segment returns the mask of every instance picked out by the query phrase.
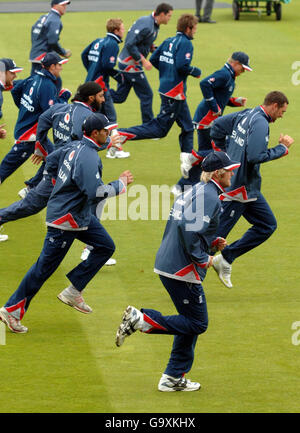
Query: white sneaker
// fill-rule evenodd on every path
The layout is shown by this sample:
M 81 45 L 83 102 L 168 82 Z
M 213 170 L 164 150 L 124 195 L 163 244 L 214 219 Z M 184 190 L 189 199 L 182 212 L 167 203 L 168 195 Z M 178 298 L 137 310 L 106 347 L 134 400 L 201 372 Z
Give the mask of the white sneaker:
M 88 258 L 91 251 L 90 249 L 86 248 L 85 247 L 81 255 L 81 260 L 84 261 Z M 117 264 L 116 260 L 112 258 L 109 258 L 105 264 L 107 266 L 112 266 Z
M 194 382 L 192 382 L 188 379 L 187 379 L 183 376 L 179 378 L 176 378 L 163 374 L 159 382 L 158 386 L 158 390 L 164 392 L 185 391 L 194 391 L 199 390 L 201 386 L 200 383 Z
M 189 153 L 182 152 L 180 155 L 181 166 L 180 167 L 182 176 L 185 178 L 188 178 L 190 169 L 195 165 L 200 164 L 204 158 L 205 157 L 203 157 L 199 155 L 193 150 L 191 151 L 193 152 Z
M 191 153 L 181 152 L 180 155 L 180 159 L 181 163 L 180 167 L 181 173 L 184 178 L 188 178 L 189 176 L 189 170 L 190 170 L 192 166 L 191 155 L 192 157 Z
M 21 189 L 18 193 L 18 194 L 23 200 L 26 197 L 29 191 L 29 188 L 27 187 L 25 187 Z
M 112 258 L 109 258 L 105 264 L 105 266 L 111 266 L 116 265 L 117 262 L 116 259 Z
M 28 330 L 28 328 L 22 325 L 21 322 L 14 317 L 7 311 L 5 307 L 1 307 L 3 308 L 0 308 L 0 318 L 8 327 L 12 332 L 17 333 L 26 333 Z
M 173 186 L 171 190 L 171 192 L 174 196 L 176 198 L 183 193 L 182 192 L 182 191 L 180 187 L 179 188 L 179 184 L 178 186 L 177 184 Z
M 8 240 L 8 235 L 4 234 L 0 234 L 0 242 L 3 242 Z M 4 226 L 0 226 L 0 232 L 1 232 Z
M 117 150 L 116 148 L 112 147 L 111 148 L 107 150 L 106 157 L 106 158 L 113 159 L 118 159 L 126 158 L 130 157 L 130 152 L 126 152 L 122 150 Z
M 213 267 L 215 271 L 216 271 L 219 277 L 219 278 L 226 287 L 230 288 L 234 287 L 233 286 L 231 282 L 231 272 L 232 266 L 226 261 L 222 255 L 221 253 L 213 258 Z
M 135 332 L 139 329 L 141 329 L 141 325 L 143 321 L 143 313 L 139 310 L 132 306 L 128 306 L 124 312 L 123 315 L 121 324 L 120 324 L 116 334 L 116 338 L 115 343 L 119 348 L 124 342 L 125 338 Z
M 56 297 L 64 303 L 70 306 L 83 313 L 87 314 L 92 312 L 92 309 L 85 302 L 82 296 L 81 292 L 75 289 L 66 288 Z

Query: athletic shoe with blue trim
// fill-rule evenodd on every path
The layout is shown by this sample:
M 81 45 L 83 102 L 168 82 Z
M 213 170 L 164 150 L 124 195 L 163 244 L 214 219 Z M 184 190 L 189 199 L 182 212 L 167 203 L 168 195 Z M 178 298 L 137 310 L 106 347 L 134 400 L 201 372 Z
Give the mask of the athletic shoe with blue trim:
M 166 374 L 163 374 L 159 382 L 158 386 L 158 390 L 162 392 L 188 391 L 194 391 L 199 390 L 201 386 L 200 383 L 196 382 L 192 382 L 188 379 L 186 379 L 183 375 L 179 378 L 175 378 Z
M 119 348 L 124 342 L 125 338 L 131 335 L 139 329 L 141 329 L 143 321 L 143 313 L 139 310 L 132 306 L 128 306 L 124 312 L 123 315 L 121 324 L 120 324 L 116 334 L 116 338 L 115 343 Z

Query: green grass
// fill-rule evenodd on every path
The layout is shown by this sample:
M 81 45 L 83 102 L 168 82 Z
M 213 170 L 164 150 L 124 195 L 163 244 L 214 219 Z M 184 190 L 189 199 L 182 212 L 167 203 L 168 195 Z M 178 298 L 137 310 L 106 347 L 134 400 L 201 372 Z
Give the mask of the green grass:
M 125 412 L 195 412 L 299 412 L 298 394 L 299 346 L 292 345 L 292 323 L 299 320 L 299 284 L 298 280 L 299 232 L 298 214 L 299 210 L 298 175 L 300 154 L 297 146 L 300 136 L 298 125 L 299 87 L 292 85 L 292 64 L 297 60 L 300 37 L 297 27 L 300 7 L 296 1 L 283 8 L 283 21 L 276 22 L 274 16 L 259 19 L 255 16 L 242 17 L 239 22 L 234 22 L 230 10 L 214 10 L 217 26 L 199 26 L 194 42 L 194 64 L 202 69 L 204 77 L 221 66 L 233 51 L 244 50 L 249 54 L 254 72 L 238 77 L 235 95 L 248 96 L 248 106 L 258 105 L 269 90 L 280 89 L 289 96 L 290 106 L 284 118 L 271 126 L 270 144 L 275 145 L 281 131 L 291 135 L 296 139 L 289 156 L 263 166 L 263 191 L 278 219 L 278 230 L 266 243 L 239 259 L 233 266 L 233 290 L 225 289 L 218 281 L 213 271 L 209 271 L 204 286 L 207 298 L 210 322 L 207 332 L 199 337 L 194 365 L 189 377 L 202 383 L 201 392 L 166 395 L 155 390 L 167 362 L 172 342 L 172 336 L 133 335 L 119 350 L 114 346 L 114 336 L 124 308 L 129 304 L 158 309 L 165 314 L 174 314 L 174 307 L 153 271 L 154 258 L 162 237 L 165 221 L 104 221 L 105 226 L 115 241 L 117 266 L 102 269 L 90 284 L 85 293 L 86 300 L 95 310 L 90 316 L 83 315 L 57 301 L 56 294 L 68 284 L 65 275 L 79 260 L 82 246 L 76 242 L 58 270 L 46 283 L 34 300 L 23 322 L 30 329 L 27 335 L 6 334 L 7 344 L 0 347 L 1 391 L 0 412 Z M 105 181 L 113 180 L 126 168 L 133 171 L 136 184 L 145 184 L 149 191 L 151 184 L 174 184 L 179 177 L 179 161 L 178 128 L 175 124 L 167 137 L 159 141 L 142 141 L 125 145 L 132 157 L 124 161 L 103 159 Z M 39 215 L 5 225 L 11 240 L 0 245 L 0 305 L 4 304 L 25 273 L 39 255 L 46 230 L 44 210 Z M 128 12 L 65 14 L 61 44 L 72 50 L 73 56 L 62 72 L 64 85 L 73 91 L 86 77 L 80 59 L 81 50 L 93 39 L 104 34 L 105 22 L 110 17 L 122 16 L 127 27 L 142 13 Z M 12 27 L 17 38 L 1 38 L 0 55 L 12 57 L 26 69 L 20 77 L 29 75 L 30 27 L 40 14 L 0 15 L 2 34 L 8 35 Z M 1 186 L 0 208 L 15 200 L 24 180 L 35 172 L 29 161 Z M 8 131 L 8 138 L 1 142 L 0 157 L 5 155 L 13 143 L 13 132 L 17 111 L 9 94 L 4 94 L 4 118 Z M 141 123 L 136 97 L 132 92 L 126 104 L 117 105 L 119 126 L 129 126 Z M 188 81 L 188 100 L 192 114 L 201 99 L 199 81 L 190 77 Z M 161 27 L 158 42 L 176 31 L 176 19 L 182 11 L 175 11 L 170 25 Z M 157 72 L 153 70 L 148 75 L 154 91 L 154 111 L 158 112 L 159 104 Z M 228 238 L 233 240 L 243 233 L 247 225 L 242 219 Z

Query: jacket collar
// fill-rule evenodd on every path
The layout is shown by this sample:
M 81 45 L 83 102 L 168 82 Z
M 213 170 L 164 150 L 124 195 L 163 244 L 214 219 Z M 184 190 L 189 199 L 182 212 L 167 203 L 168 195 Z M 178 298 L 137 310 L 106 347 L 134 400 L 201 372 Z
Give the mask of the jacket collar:
M 216 186 L 217 190 L 222 191 L 220 192 L 225 192 L 225 190 L 215 179 L 211 179 L 210 182 L 211 182 Z
M 84 133 L 83 138 L 81 141 L 81 143 L 86 145 L 96 150 L 97 151 L 99 151 L 106 147 L 106 143 L 102 145 L 98 145 L 92 138 L 87 136 Z
M 51 12 L 52 12 L 59 15 L 60 18 L 61 14 L 56 10 L 57 9 L 51 8 Z
M 42 69 L 42 70 L 36 72 L 36 74 L 42 76 L 46 77 L 50 79 L 54 82 L 58 81 L 57 80 L 57 77 L 56 77 L 47 70 L 46 69 Z
M 74 99 L 73 104 L 76 104 L 81 105 L 91 110 L 92 112 L 93 110 L 89 105 L 84 102 L 79 101 L 75 100 Z
M 230 64 L 226 62 L 224 66 L 224 67 L 228 69 L 233 78 L 235 79 L 236 75 L 234 70 Z
M 260 109 L 263 113 L 264 117 L 268 120 L 269 123 L 273 122 L 272 118 L 269 115 L 265 110 L 263 106 L 261 105 L 257 108 Z
M 154 15 L 154 10 L 151 15 L 152 19 L 153 17 L 154 23 L 157 27 L 158 29 L 160 27 L 159 24 L 158 24 L 156 19 Z
M 117 43 L 119 43 L 123 42 L 121 38 L 117 35 L 113 33 L 109 32 L 108 31 L 107 36 L 108 36 L 112 38 L 116 39 Z
M 188 35 L 183 32 L 178 32 L 177 31 L 176 36 L 183 36 L 187 38 L 188 40 L 192 40 L 194 38 L 189 37 Z

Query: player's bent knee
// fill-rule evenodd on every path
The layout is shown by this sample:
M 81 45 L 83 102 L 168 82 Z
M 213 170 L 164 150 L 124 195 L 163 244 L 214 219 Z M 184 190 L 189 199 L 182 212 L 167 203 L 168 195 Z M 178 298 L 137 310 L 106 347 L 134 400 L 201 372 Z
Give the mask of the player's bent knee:
M 208 320 L 199 320 L 193 323 L 193 330 L 196 336 L 197 335 L 204 333 L 207 330 L 208 326 Z

